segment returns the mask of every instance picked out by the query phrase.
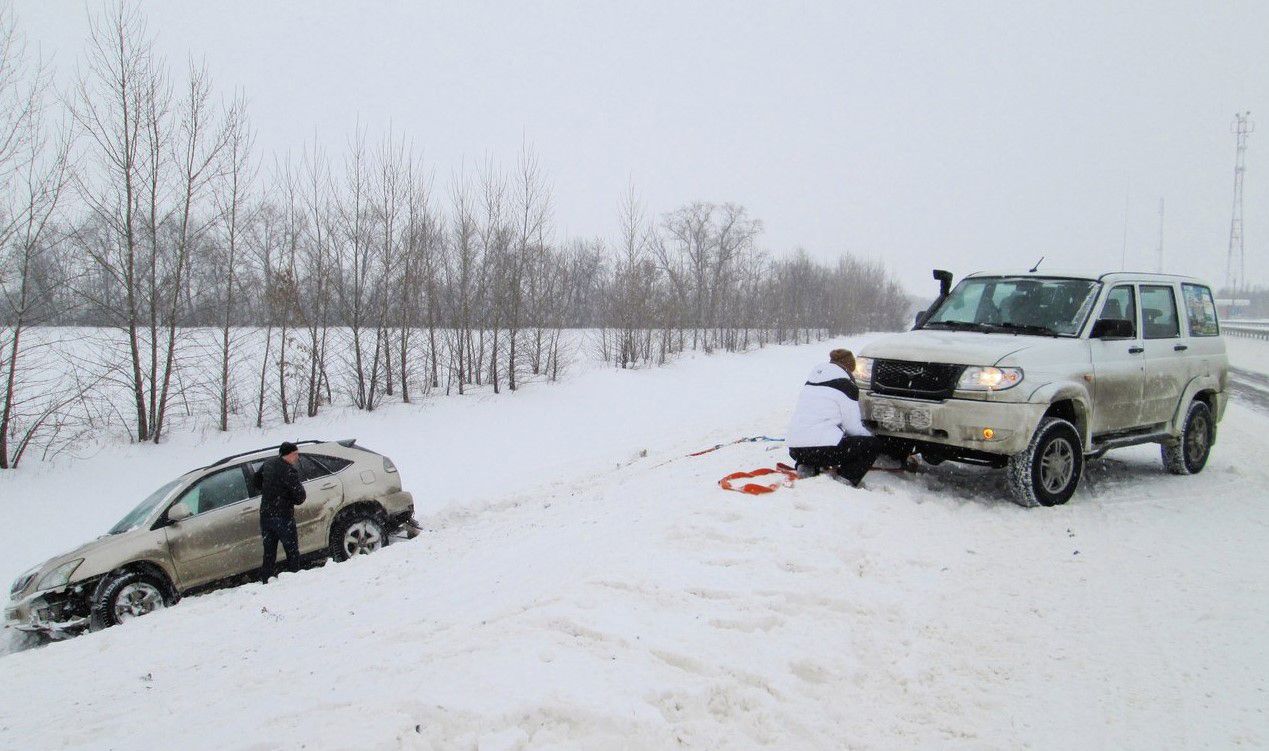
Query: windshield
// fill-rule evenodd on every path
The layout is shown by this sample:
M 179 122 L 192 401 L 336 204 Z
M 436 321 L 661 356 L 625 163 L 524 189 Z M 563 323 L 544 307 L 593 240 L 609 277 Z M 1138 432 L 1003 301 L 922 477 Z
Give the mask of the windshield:
M 1055 336 L 1077 336 L 1093 303 L 1098 283 L 1090 280 L 1024 277 L 971 277 L 960 282 L 922 327 L 1025 333 Z
M 178 479 L 164 485 L 154 492 L 109 530 L 109 534 L 119 534 L 132 530 L 145 520 L 157 506 L 182 481 Z

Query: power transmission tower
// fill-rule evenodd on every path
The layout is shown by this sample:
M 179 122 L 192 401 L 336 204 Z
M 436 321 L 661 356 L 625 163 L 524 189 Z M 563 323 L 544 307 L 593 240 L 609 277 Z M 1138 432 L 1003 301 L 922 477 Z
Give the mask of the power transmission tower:
M 1234 176 L 1234 194 L 1226 273 L 1226 288 L 1231 299 L 1230 311 L 1233 311 L 1233 302 L 1245 284 L 1245 261 L 1243 235 L 1243 186 L 1245 167 L 1245 157 L 1247 136 L 1255 130 L 1255 123 L 1250 119 L 1250 111 L 1236 114 L 1230 130 L 1236 137 L 1236 154 Z
M 1157 272 L 1162 273 L 1164 269 L 1164 206 L 1165 208 L 1164 198 L 1161 197 L 1159 204 L 1159 234 L 1157 250 Z

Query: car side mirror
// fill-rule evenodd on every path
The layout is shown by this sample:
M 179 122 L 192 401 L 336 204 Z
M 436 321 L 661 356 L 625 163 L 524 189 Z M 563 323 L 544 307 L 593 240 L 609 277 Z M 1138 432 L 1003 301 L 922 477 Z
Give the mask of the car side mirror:
M 914 328 L 920 328 L 926 320 L 928 311 L 921 311 L 916 313 L 914 321 Z
M 169 523 L 175 523 L 191 517 L 192 513 L 188 507 L 183 503 L 177 503 L 168 509 L 167 516 Z
M 1104 318 L 1096 321 L 1090 335 L 1094 339 L 1128 339 L 1135 338 L 1136 334 L 1135 327 L 1132 321 L 1124 319 L 1114 319 Z

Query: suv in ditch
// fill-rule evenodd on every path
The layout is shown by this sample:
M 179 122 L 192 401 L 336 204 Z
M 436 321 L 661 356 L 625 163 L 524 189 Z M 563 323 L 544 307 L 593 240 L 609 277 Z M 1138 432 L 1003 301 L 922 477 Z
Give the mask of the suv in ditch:
M 26 572 L 13 583 L 5 620 L 8 627 L 58 638 L 117 624 L 175 603 L 180 597 L 260 570 L 262 545 L 259 521 L 260 497 L 252 482 L 256 470 L 278 451 L 273 447 L 225 458 L 172 480 L 152 493 L 103 536 Z M 402 490 L 400 474 L 389 458 L 357 445 L 353 439 L 334 442 L 301 441 L 298 470 L 308 498 L 294 510 L 301 558 L 315 559 L 329 556 L 339 562 L 353 555 L 372 552 L 388 544 L 389 535 L 403 528 L 413 536 L 413 496 Z
M 952 460 L 1007 469 L 1012 498 L 1025 506 L 1063 504 L 1074 494 L 1086 461 L 1114 448 L 1143 443 L 1160 443 L 1164 468 L 1175 474 L 1193 474 L 1203 470 L 1227 402 L 1227 359 L 1211 289 L 1198 279 L 1150 273 L 1063 274 L 1031 271 L 1016 273 L 979 273 L 968 276 L 952 290 L 949 272 L 934 271 L 941 284 L 940 297 L 918 317 L 914 330 L 876 339 L 861 349 L 854 375 L 860 384 L 863 421 L 876 433 L 908 444 L 932 464 Z

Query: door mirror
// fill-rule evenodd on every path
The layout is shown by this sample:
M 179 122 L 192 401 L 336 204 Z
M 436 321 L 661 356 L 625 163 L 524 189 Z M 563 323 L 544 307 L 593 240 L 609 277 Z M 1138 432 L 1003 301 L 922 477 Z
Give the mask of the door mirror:
M 175 523 L 191 517 L 192 513 L 187 505 L 183 503 L 177 503 L 168 509 L 167 516 L 169 523 Z
M 1130 339 L 1136 336 L 1135 327 L 1132 321 L 1124 319 L 1103 318 L 1095 322 L 1090 336 L 1094 339 Z
M 920 328 L 926 320 L 928 311 L 921 311 L 916 313 L 914 321 L 914 328 Z

